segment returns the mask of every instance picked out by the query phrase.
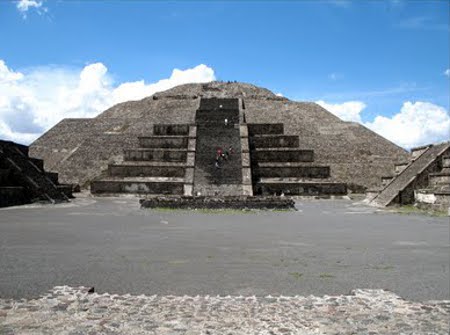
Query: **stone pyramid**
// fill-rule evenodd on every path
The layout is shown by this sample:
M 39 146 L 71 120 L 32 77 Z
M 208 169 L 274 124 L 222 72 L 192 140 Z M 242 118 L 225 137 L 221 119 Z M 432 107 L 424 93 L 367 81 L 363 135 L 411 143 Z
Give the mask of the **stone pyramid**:
M 138 101 L 130 101 L 115 105 L 92 119 L 64 119 L 30 145 L 30 155 L 45 160 L 45 170 L 58 172 L 61 182 L 78 184 L 83 188 L 91 187 L 92 193 L 130 193 L 204 195 L 296 194 L 301 195 L 344 194 L 348 191 L 361 192 L 378 184 L 381 177 L 392 174 L 395 163 L 403 161 L 409 156 L 405 150 L 357 123 L 343 121 L 315 103 L 293 101 L 276 95 L 266 89 L 249 84 L 232 82 L 212 82 L 204 84 L 191 84 L 181 85 Z M 233 153 L 220 161 L 219 167 L 215 162 L 217 151 L 226 151 L 230 146 Z

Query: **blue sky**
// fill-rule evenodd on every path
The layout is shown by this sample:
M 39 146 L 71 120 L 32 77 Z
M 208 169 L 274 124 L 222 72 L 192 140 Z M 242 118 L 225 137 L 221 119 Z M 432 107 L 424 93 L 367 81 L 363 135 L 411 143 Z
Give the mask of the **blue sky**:
M 188 70 L 203 64 L 214 72 L 213 78 L 220 80 L 236 80 L 263 86 L 294 100 L 319 101 L 344 119 L 360 122 L 388 137 L 395 133 L 395 126 L 411 120 L 415 113 L 428 120 L 433 113 L 439 114 L 435 121 L 441 124 L 448 122 L 449 98 L 449 1 L 250 1 L 246 2 L 192 1 L 54 1 L 22 0 L 26 7 L 19 7 L 20 1 L 0 2 L 0 57 L 10 78 L 11 74 L 22 75 L 21 82 L 32 81 L 34 91 L 25 100 L 23 91 L 9 87 L 9 92 L 3 100 L 16 98 L 17 112 L 28 114 L 23 120 L 36 125 L 15 138 L 14 117 L 22 120 L 20 115 L 0 111 L 4 136 L 27 142 L 66 114 L 54 111 L 59 116 L 53 119 L 33 110 L 33 98 L 41 104 L 53 94 L 45 90 L 61 90 L 42 78 L 69 78 L 67 82 L 76 81 L 83 69 L 92 64 L 101 64 L 104 68 L 97 67 L 105 89 L 113 90 L 124 83 L 134 83 L 143 80 L 145 86 L 171 77 L 173 69 Z M 391 138 L 406 147 L 428 141 L 445 140 L 450 128 L 441 128 L 436 135 L 429 129 L 409 140 Z M 88 112 L 80 110 L 86 106 L 84 100 L 69 115 L 92 116 L 96 109 L 88 105 Z M 211 77 L 203 73 L 193 79 L 203 81 Z M 55 102 L 49 103 L 54 110 L 59 109 Z M 85 89 L 78 99 L 87 98 Z M 376 116 L 388 119 L 376 122 Z M 413 120 L 416 127 L 423 121 Z M 76 89 L 76 82 L 67 90 Z M 396 114 L 402 119 L 395 122 Z

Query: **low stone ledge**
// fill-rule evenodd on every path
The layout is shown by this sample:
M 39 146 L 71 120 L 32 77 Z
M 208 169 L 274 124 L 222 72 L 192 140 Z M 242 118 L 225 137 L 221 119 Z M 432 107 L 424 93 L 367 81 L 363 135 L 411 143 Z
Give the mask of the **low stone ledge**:
M 295 201 L 289 197 L 265 197 L 243 196 L 210 197 L 198 196 L 183 196 L 179 197 L 167 196 L 156 196 L 142 199 L 141 198 L 140 203 L 142 208 L 160 208 L 187 209 L 235 209 L 239 210 L 248 209 L 266 209 L 289 210 L 295 209 Z
M 84 287 L 75 288 L 66 286 L 53 288 L 48 294 L 37 299 L 6 300 L 0 298 L 0 334 L 181 334 L 370 334 L 374 335 L 391 334 L 448 334 L 448 327 L 450 300 L 419 302 L 408 301 L 391 292 L 383 290 L 354 290 L 348 295 L 326 296 L 267 296 L 263 297 L 247 296 L 178 296 L 97 294 L 91 289 Z

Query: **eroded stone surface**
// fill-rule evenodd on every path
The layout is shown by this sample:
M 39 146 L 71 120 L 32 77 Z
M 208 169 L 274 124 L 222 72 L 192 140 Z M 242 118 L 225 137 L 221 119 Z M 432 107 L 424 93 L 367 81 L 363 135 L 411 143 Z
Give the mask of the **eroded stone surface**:
M 49 294 L 34 300 L 8 300 L 0 299 L 0 334 L 7 334 L 260 334 L 448 334 L 450 301 L 437 301 L 422 303 L 407 301 L 390 292 L 382 290 L 353 290 L 350 295 L 316 297 L 312 296 L 279 297 L 207 296 L 141 296 L 88 293 L 88 288 L 61 286 L 53 289 Z

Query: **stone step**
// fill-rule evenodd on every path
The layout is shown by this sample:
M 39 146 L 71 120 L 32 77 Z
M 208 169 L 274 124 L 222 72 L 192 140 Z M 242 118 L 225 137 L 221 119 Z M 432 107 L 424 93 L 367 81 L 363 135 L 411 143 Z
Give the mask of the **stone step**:
M 29 160 L 41 170 L 44 170 L 44 161 L 42 159 L 34 158 L 29 158 Z
M 141 178 L 137 177 L 127 178 L 115 178 L 111 177 L 96 181 L 91 182 L 91 193 L 96 195 L 105 194 L 117 194 L 121 193 L 138 194 L 159 194 L 163 195 L 166 194 L 183 195 L 184 178 L 172 178 L 150 177 Z
M 450 156 L 445 155 L 445 156 L 442 157 L 442 164 L 443 168 L 450 168 Z
M 444 184 L 450 185 L 450 173 L 446 172 L 442 172 L 438 173 L 430 173 L 429 176 L 429 182 L 431 186 L 436 186 Z
M 187 158 L 187 148 L 179 149 L 167 148 L 163 149 L 140 148 L 136 149 L 130 149 L 124 151 L 124 161 L 152 161 L 175 162 L 185 162 Z
M 282 178 L 286 177 L 309 178 L 330 178 L 330 166 L 284 166 L 283 163 L 274 163 L 267 166 L 262 166 L 259 164 L 255 167 L 253 171 L 253 175 L 257 177 L 267 177 Z
M 140 166 L 159 167 L 186 167 L 186 162 L 181 162 L 175 161 L 177 162 L 165 161 L 124 161 L 124 162 L 116 164 L 111 164 L 111 165 L 132 166 Z
M 250 123 L 248 124 L 247 124 L 249 136 L 261 135 L 262 134 L 280 135 L 284 134 L 284 125 L 281 123 L 263 123 L 255 124 L 257 123 L 252 124 Z
M 230 126 L 226 127 L 222 126 L 210 126 L 212 127 L 197 126 L 197 133 L 194 182 L 194 194 L 200 193 L 204 195 L 216 195 L 237 195 L 242 194 L 242 173 L 241 169 L 242 165 L 241 158 L 241 142 L 239 127 Z M 234 147 L 234 153 L 229 155 L 227 160 L 221 161 L 219 169 L 215 165 L 215 160 L 218 148 L 222 148 L 223 152 L 230 146 Z
M 73 185 L 71 184 L 58 184 L 57 187 L 59 191 L 66 195 L 66 197 L 70 198 L 74 198 L 73 195 Z
M 239 100 L 236 98 L 201 98 L 200 103 L 199 110 L 204 110 L 225 109 L 238 110 L 239 108 Z
M 271 195 L 278 195 L 282 194 L 289 195 L 312 196 L 333 195 L 347 195 L 347 187 L 345 183 L 328 182 L 313 180 L 298 181 L 287 179 L 280 179 L 276 180 L 272 179 L 263 179 L 254 186 L 254 194 Z
M 55 184 L 58 184 L 58 173 L 52 172 L 45 172 L 46 176 Z
M 225 119 L 228 125 L 239 124 L 239 111 L 229 110 L 199 111 L 199 109 L 196 113 L 195 123 L 199 125 L 206 124 L 225 125 Z
M 390 184 L 391 180 L 395 177 L 393 176 L 383 176 L 381 177 L 382 185 L 384 188 L 389 182 Z
M 312 150 L 297 149 L 291 148 L 258 148 L 252 151 L 252 161 L 261 162 L 314 162 L 314 151 Z
M 153 128 L 153 135 L 180 135 L 187 136 L 189 133 L 189 125 L 187 124 L 155 124 Z
M 147 137 L 138 137 L 140 147 L 145 148 L 187 148 L 188 144 L 188 136 L 149 136 Z
M 11 169 L 8 169 L 0 168 L 0 185 L 7 185 L 10 177 Z
M 256 135 L 249 138 L 251 148 L 275 148 L 282 147 L 299 148 L 299 137 L 292 135 Z
M 11 142 L 0 141 L 1 154 L 2 167 L 12 169 L 14 176 L 14 182 L 15 186 L 24 186 L 27 190 L 27 194 L 24 194 L 30 199 L 38 199 L 47 200 L 51 202 L 62 201 L 68 201 L 67 196 L 58 190 L 57 186 L 46 174 L 40 165 L 43 165 L 42 160 L 28 157 L 23 151 L 21 145 L 17 145 Z
M 133 177 L 147 177 L 184 177 L 185 173 L 185 166 L 161 165 L 154 165 L 132 164 L 119 164 L 117 165 L 109 165 L 108 169 L 108 173 L 110 176 Z
M 29 203 L 29 199 L 26 195 L 26 191 L 24 187 L 18 186 L 0 186 L 0 207 L 5 207 L 9 206 L 22 205 L 26 203 Z

